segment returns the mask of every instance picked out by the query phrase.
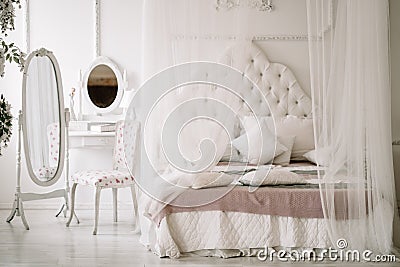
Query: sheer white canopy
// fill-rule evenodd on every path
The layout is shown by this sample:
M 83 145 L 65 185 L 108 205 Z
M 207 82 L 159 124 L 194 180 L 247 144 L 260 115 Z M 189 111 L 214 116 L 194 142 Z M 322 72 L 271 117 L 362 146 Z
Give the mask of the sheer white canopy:
M 320 175 L 322 182 L 320 187 L 322 202 L 331 240 L 335 244 L 338 239 L 345 238 L 350 248 L 363 250 L 368 249 L 378 253 L 389 253 L 392 247 L 393 221 L 397 213 L 393 169 L 391 138 L 391 96 L 389 58 L 389 8 L 387 0 L 339 0 L 335 1 L 325 0 L 307 0 L 310 67 L 316 148 L 318 156 L 318 151 L 329 151 L 329 165 L 325 173 Z M 346 205 L 348 214 L 336 214 L 336 205 Z M 344 189 L 342 193 L 338 193 L 338 181 Z

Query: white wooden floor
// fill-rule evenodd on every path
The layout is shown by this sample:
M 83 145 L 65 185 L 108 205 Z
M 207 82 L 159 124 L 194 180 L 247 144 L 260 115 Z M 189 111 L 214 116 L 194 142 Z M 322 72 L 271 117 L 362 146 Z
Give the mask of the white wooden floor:
M 54 218 L 55 211 L 43 210 L 26 210 L 26 216 L 32 230 L 25 230 L 19 217 L 15 217 L 11 224 L 5 222 L 9 212 L 8 210 L 0 210 L 0 266 L 144 266 L 148 267 L 163 266 L 219 266 L 235 267 L 254 266 L 294 266 L 290 263 L 274 262 L 261 262 L 254 258 L 235 258 L 229 259 L 194 257 L 183 257 L 178 260 L 161 259 L 144 248 L 138 241 L 139 236 L 132 233 L 133 228 L 131 224 L 132 218 L 127 210 L 120 211 L 120 220 L 117 224 L 112 222 L 112 214 L 110 210 L 101 210 L 97 237 L 92 235 L 93 212 L 80 210 L 76 211 L 82 223 L 78 225 L 74 220 L 69 229 L 65 227 L 65 218 Z M 332 263 L 312 264 L 312 266 L 359 266 L 374 266 L 371 264 L 360 263 L 356 264 Z M 309 262 L 296 263 L 296 266 L 310 266 Z M 400 264 L 392 263 L 390 264 L 379 264 L 379 266 L 400 266 Z

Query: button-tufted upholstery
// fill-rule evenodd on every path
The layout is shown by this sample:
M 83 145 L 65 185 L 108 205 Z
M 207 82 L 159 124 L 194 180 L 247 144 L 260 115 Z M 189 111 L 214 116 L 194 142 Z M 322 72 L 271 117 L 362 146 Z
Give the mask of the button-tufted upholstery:
M 254 89 L 250 84 L 248 90 L 242 90 L 241 95 L 255 111 L 256 115 L 265 116 L 273 114 L 275 118 L 279 118 L 289 115 L 295 116 L 301 118 L 311 118 L 312 105 L 311 100 L 299 85 L 295 77 L 289 68 L 282 64 L 270 62 L 263 52 L 255 45 L 251 43 L 243 43 L 229 48 L 221 58 L 221 63 L 228 65 L 242 72 L 257 85 L 266 98 L 269 104 L 271 111 L 262 106 L 265 104 L 261 101 L 261 96 L 259 91 Z

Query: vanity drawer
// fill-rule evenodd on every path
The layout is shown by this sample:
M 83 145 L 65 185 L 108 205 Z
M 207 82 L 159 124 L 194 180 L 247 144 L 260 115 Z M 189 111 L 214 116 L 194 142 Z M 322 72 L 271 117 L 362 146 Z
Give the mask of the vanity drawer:
M 114 137 L 83 137 L 83 146 L 98 146 L 102 147 L 107 146 L 111 146 L 111 148 L 114 144 Z
M 71 133 L 69 137 L 69 147 L 72 148 L 108 148 L 112 148 L 114 145 L 115 139 L 115 135 L 113 134 L 108 134 L 78 133 Z

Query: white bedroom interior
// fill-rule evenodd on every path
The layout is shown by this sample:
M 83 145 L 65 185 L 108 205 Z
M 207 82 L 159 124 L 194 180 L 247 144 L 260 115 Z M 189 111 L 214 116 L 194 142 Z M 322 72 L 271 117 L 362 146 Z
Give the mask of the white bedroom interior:
M 278 40 L 261 40 L 253 42 L 271 62 L 282 63 L 292 71 L 304 95 L 313 97 L 312 86 L 318 84 L 310 75 L 310 70 L 319 68 L 322 61 L 315 61 L 310 65 L 309 43 L 306 36 L 312 32 L 309 28 L 311 9 L 307 10 L 307 1 L 311 6 L 315 0 L 271 0 L 274 9 L 270 12 L 245 9 L 244 14 L 238 11 L 241 7 L 215 12 L 215 5 L 224 1 L 193 1 L 193 6 L 188 5 L 175 6 L 152 0 L 145 5 L 145 1 L 107 0 L 91 1 L 29 0 L 28 24 L 24 20 L 26 16 L 24 8 L 16 10 L 15 29 L 8 38 L 24 49 L 28 39 L 30 51 L 43 47 L 53 52 L 59 63 L 63 86 L 64 105 L 69 108 L 71 88 L 78 88 L 86 77 L 88 68 L 96 58 L 96 47 L 100 55 L 108 57 L 116 63 L 126 83 L 126 95 L 140 87 L 143 82 L 153 74 L 167 66 L 201 56 L 200 51 L 209 56 L 206 60 L 220 58 L 235 41 L 229 39 L 222 41 L 199 40 L 198 44 L 186 50 L 177 44 L 169 55 L 173 60 L 161 58 L 167 49 L 162 42 L 162 34 L 172 29 L 185 32 L 180 38 L 192 38 L 196 30 L 206 35 L 203 31 L 217 25 L 218 20 L 226 21 L 212 30 L 212 34 L 220 38 L 235 35 L 238 40 L 247 34 L 253 36 L 279 36 Z M 112 222 L 113 190 L 104 190 L 101 197 L 99 226 L 97 235 L 92 235 L 95 199 L 93 187 L 79 186 L 76 195 L 76 211 L 80 224 L 73 219 L 69 228 L 65 227 L 66 217 L 53 217 L 62 205 L 62 199 L 49 199 L 24 203 L 25 213 L 31 229 L 27 232 L 18 216 L 9 224 L 5 222 L 13 203 L 16 183 L 17 127 L 14 126 L 11 142 L 0 159 L 0 176 L 3 182 L 0 188 L 0 236 L 3 241 L 0 245 L 0 266 L 52 266 L 56 265 L 77 266 L 111 265 L 152 266 L 222 266 L 227 265 L 234 266 L 267 265 L 255 257 L 246 257 L 219 259 L 231 255 L 225 252 L 204 254 L 218 257 L 206 258 L 195 255 L 178 255 L 168 250 L 168 238 L 161 239 L 167 235 L 160 230 L 158 248 L 153 248 L 153 253 L 147 250 L 143 244 L 151 246 L 151 235 L 143 237 L 146 225 L 141 217 L 142 236 L 135 233 L 131 191 L 127 187 L 118 191 L 119 222 Z M 400 3 L 395 0 L 389 0 L 390 61 L 391 103 L 391 114 L 387 113 L 387 118 L 391 118 L 391 140 L 382 140 L 386 144 L 400 139 L 400 109 L 398 105 L 400 80 L 398 73 L 400 69 L 400 17 L 395 15 L 400 11 Z M 113 145 L 106 145 L 99 148 L 75 147 L 69 151 L 69 173 L 93 169 L 113 169 Z M 22 106 L 22 74 L 15 64 L 7 64 L 5 77 L 0 78 L 0 91 L 12 106 L 12 112 L 15 118 Z M 42 193 L 64 187 L 64 172 L 57 183 L 49 187 L 38 187 L 29 178 L 23 152 L 22 157 L 21 186 L 24 192 Z M 385 158 L 393 158 L 393 166 L 397 195 L 400 195 L 400 148 L 393 144 L 392 155 Z M 375 242 L 367 239 L 374 244 L 355 244 L 355 248 L 364 249 L 387 243 L 383 239 Z M 329 217 L 329 221 L 334 237 L 341 233 L 336 219 Z M 74 99 L 77 105 L 82 101 L 83 113 L 91 113 L 89 105 L 78 96 Z M 174 10 L 192 11 L 179 18 L 167 18 L 174 15 Z M 112 121 L 123 119 L 127 110 L 126 105 L 119 115 L 111 116 Z M 326 200 L 333 195 L 334 188 L 325 188 Z M 366 230 L 384 231 L 378 226 L 367 226 Z M 311 112 L 302 115 L 310 115 L 313 107 L 311 102 L 303 109 Z M 159 255 L 177 259 L 159 259 Z M 206 13 L 210 10 L 214 12 L 208 19 Z M 163 24 L 163 19 L 169 19 L 170 24 Z M 96 2 L 100 11 L 96 16 Z M 96 18 L 99 22 L 96 34 Z M 190 23 L 191 18 L 199 21 Z M 181 24 L 186 20 L 189 26 Z M 347 229 L 354 229 L 354 224 Z M 41 252 L 46 257 L 38 256 Z M 243 49 L 243 54 L 249 52 Z

